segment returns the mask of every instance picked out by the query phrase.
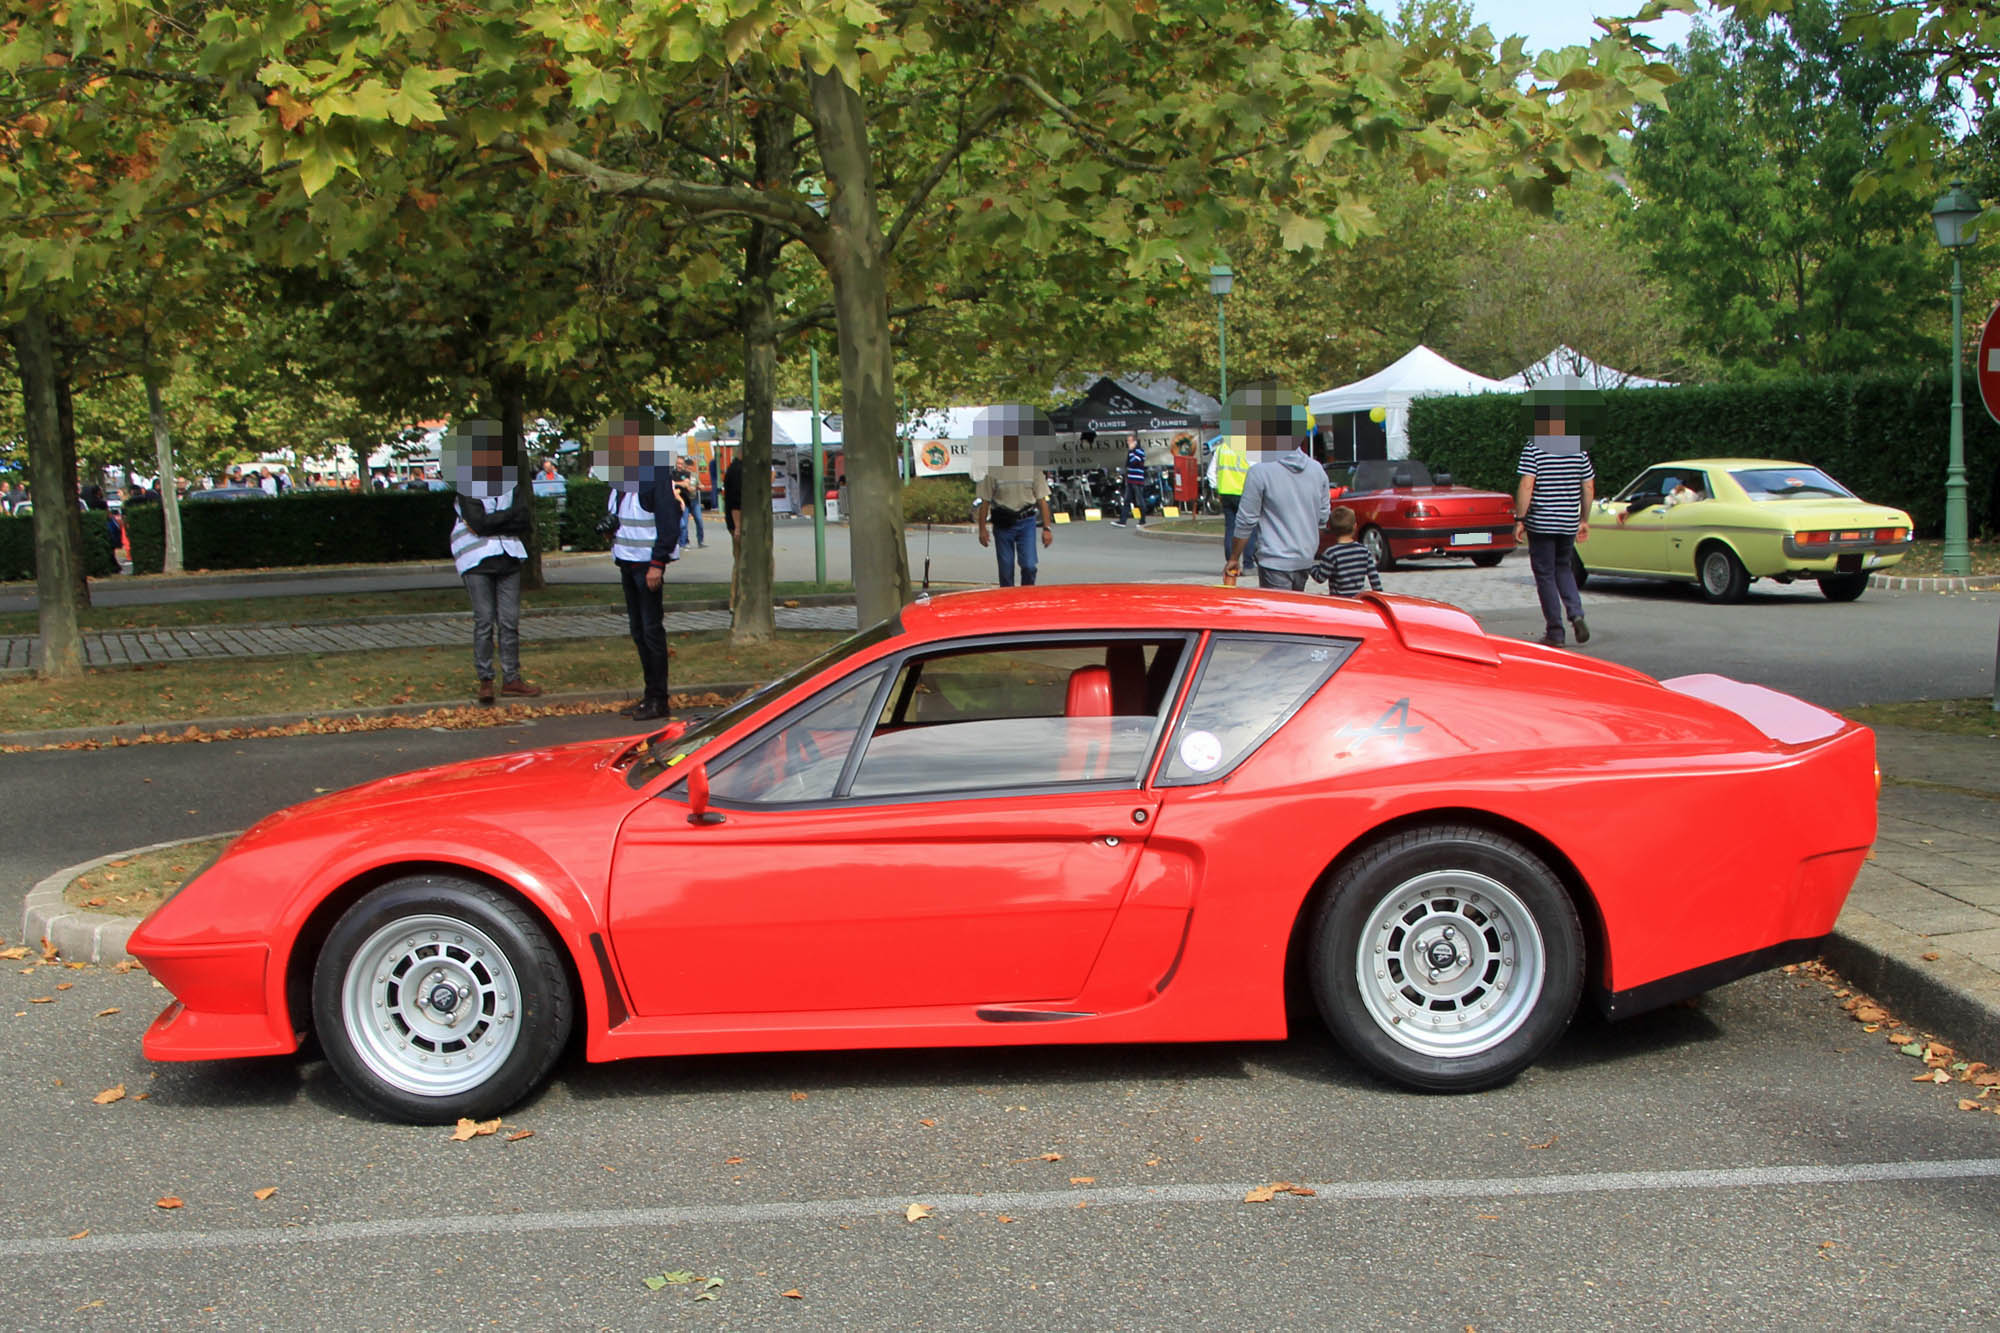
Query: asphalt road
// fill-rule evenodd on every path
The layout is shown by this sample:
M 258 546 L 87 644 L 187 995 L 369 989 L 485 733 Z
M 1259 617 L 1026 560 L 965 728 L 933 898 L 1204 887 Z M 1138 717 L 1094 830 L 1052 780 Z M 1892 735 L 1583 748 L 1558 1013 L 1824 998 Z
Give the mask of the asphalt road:
M 0 1126 L 15 1148 L 0 1182 L 0 1325 L 40 1328 L 127 1326 L 623 1328 L 712 1322 L 734 1327 L 1500 1328 L 1863 1328 L 1988 1320 L 2000 1241 L 2000 1116 L 1956 1110 L 1958 1088 L 1912 1083 L 1917 1064 L 1856 1025 L 1818 981 L 1773 973 L 1613 1027 L 1585 1018 L 1542 1064 L 1509 1087 L 1471 1097 L 1417 1097 L 1379 1085 L 1343 1060 L 1313 1023 L 1290 1043 L 1094 1050 L 755 1056 L 588 1066 L 574 1060 L 497 1135 L 467 1142 L 370 1118 L 316 1060 L 150 1067 L 138 1037 L 166 997 L 144 973 L 0 966 L 0 1022 L 9 1077 L 0 1081 Z M 608 716 L 470 732 L 419 731 L 0 756 L 0 882 L 24 887 L 55 868 L 122 847 L 232 828 L 315 792 L 425 763 L 618 731 Z M 1669 590 L 1591 588 L 1592 651 L 1660 674 L 1718 669 L 1829 702 L 1979 691 L 1989 682 L 1997 598 L 1869 594 L 1849 607 L 1787 589 L 1718 609 Z M 1533 595 L 1512 564 L 1394 578 L 1432 596 L 1451 586 L 1496 632 L 1535 633 Z M 1243 1203 L 1246 1189 L 1278 1180 L 1309 1185 L 1317 1194 Z M 671 1271 L 725 1279 L 704 1302 L 694 1284 L 645 1285 Z M 98 1107 L 91 1096 L 120 1083 L 127 1098 Z

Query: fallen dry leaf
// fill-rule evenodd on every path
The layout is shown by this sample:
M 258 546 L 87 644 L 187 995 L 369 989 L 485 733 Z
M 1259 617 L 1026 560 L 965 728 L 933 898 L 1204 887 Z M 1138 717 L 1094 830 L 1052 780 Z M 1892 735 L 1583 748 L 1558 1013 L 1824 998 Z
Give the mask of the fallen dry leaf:
M 935 1119 L 921 1119 L 917 1122 L 922 1126 L 927 1127 L 935 1127 L 936 1123 Z
M 1941 954 L 1937 951 L 1928 951 L 1921 956 L 1923 961 L 1932 962 L 1940 960 Z
M 1062 1153 L 1050 1151 L 1041 1155 L 1039 1160 L 1047 1162 L 1054 1162 L 1062 1160 Z
M 740 1156 L 734 1156 L 724 1159 L 724 1165 L 740 1165 L 746 1160 Z
M 1977 1111 L 1984 1108 L 1981 1102 L 1975 1099 L 1961 1098 L 1957 1102 L 1957 1108 L 1963 1111 Z
M 790 1100 L 796 1102 L 801 1102 L 808 1099 L 808 1094 L 803 1091 L 795 1091 L 790 1094 Z
M 451 1136 L 452 1141 L 464 1142 L 478 1136 L 489 1136 L 498 1132 L 502 1122 L 499 1118 L 481 1122 L 466 1118 L 460 1118 Z
M 1259 1203 L 1272 1201 L 1278 1194 L 1283 1193 L 1303 1197 L 1316 1197 L 1316 1192 L 1309 1187 L 1284 1181 L 1277 1181 L 1249 1191 L 1244 1198 L 1245 1202 Z
M 932 1216 L 932 1208 L 919 1203 L 911 1203 L 905 1211 L 906 1222 L 913 1223 Z
M 517 1142 L 534 1136 L 534 1131 L 530 1130 L 522 1130 L 507 1136 L 506 1142 Z
M 781 1297 L 791 1299 L 803 1299 L 803 1292 L 796 1288 L 792 1288 L 780 1293 Z
M 97 1012 L 94 1017 L 101 1018 L 117 1014 L 121 1012 L 120 1008 L 116 1007 L 110 1007 Z
M 1251 1189 L 1244 1197 L 1244 1203 L 1263 1203 L 1272 1201 L 1279 1191 L 1274 1185 L 1268 1185 Z
M 1912 1081 L 1931 1083 L 1945 1083 L 1950 1081 L 1950 1074 L 1944 1069 L 1934 1069 L 1915 1076 Z
M 184 1208 L 184 1201 L 176 1196 L 166 1196 L 155 1200 L 155 1206 L 160 1209 L 169 1210 Z
M 1557 1140 L 1560 1135 L 1552 1133 L 1548 1139 L 1539 1143 L 1531 1143 L 1525 1146 L 1530 1150 L 1543 1150 L 1551 1147 Z
M 100 1105 L 107 1105 L 124 1099 L 126 1095 L 126 1087 L 122 1083 L 111 1088 L 102 1091 L 93 1097 L 93 1103 Z
M 1012 1224 L 1016 1219 L 1009 1215 L 1003 1214 L 997 1215 L 997 1221 L 1004 1224 Z
M 48 1004 L 54 1002 L 54 996 L 44 996 L 42 997 L 31 997 L 28 1003 L 35 1004 Z
M 64 982 L 62 983 L 57 983 L 54 989 L 58 991 L 65 991 L 74 987 L 74 982 Z
M 29 951 L 25 946 L 15 946 L 0 951 L 0 960 L 16 960 L 26 957 Z
M 1085 1185 L 1097 1183 L 1095 1177 L 1085 1176 L 1071 1176 L 1069 1182 L 1073 1185 Z
M 253 1197 L 260 1202 L 268 1200 L 277 1193 L 277 1187 L 265 1187 L 253 1191 Z
M 90 1234 L 90 1230 L 87 1228 L 76 1233 L 71 1234 L 67 1239 L 74 1240 L 79 1240 L 85 1238 Z

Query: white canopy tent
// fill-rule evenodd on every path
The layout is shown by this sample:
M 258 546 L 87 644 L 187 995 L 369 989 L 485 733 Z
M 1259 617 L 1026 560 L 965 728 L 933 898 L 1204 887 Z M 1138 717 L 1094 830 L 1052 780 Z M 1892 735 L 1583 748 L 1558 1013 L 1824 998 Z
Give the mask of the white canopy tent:
M 1675 387 L 1673 382 L 1643 377 L 1603 365 L 1567 345 L 1558 345 L 1546 357 L 1501 382 L 1513 388 L 1524 389 L 1553 376 L 1565 374 L 1577 376 L 1587 384 L 1599 389 L 1662 387 Z
M 1380 427 L 1386 437 L 1386 451 L 1380 456 L 1392 459 L 1408 457 L 1409 405 L 1416 397 L 1518 391 L 1520 386 L 1484 377 L 1452 362 L 1421 344 L 1391 365 L 1360 380 L 1311 395 L 1308 406 L 1314 423 L 1335 435 L 1345 423 L 1348 440 L 1356 439 L 1357 418 L 1368 419 L 1378 407 L 1384 414 Z M 1360 447 L 1352 447 L 1351 457 L 1373 457 L 1372 447 L 1365 454 Z

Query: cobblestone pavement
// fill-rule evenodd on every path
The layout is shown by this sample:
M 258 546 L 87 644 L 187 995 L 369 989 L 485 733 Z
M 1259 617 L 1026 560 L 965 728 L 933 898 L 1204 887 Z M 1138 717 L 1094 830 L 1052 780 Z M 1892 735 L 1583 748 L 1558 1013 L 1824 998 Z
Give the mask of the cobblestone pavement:
M 471 632 L 469 612 L 324 623 L 256 623 L 198 628 L 140 629 L 84 634 L 86 665 L 99 667 L 180 660 L 332 653 L 394 648 L 463 645 Z M 523 642 L 624 636 L 629 630 L 623 611 L 551 612 L 523 615 L 520 630 Z M 854 629 L 857 621 L 854 606 L 778 608 L 774 616 L 780 629 Z M 33 636 L 0 637 L 0 672 L 33 671 L 39 664 L 39 640 Z M 728 629 L 731 615 L 726 609 L 669 611 L 664 619 L 670 632 Z

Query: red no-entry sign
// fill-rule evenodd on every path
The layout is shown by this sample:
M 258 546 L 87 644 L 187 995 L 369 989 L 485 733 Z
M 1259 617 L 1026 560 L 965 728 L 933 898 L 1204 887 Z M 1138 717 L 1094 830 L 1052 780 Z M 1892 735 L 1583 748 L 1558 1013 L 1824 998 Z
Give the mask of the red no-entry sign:
M 2000 305 L 1985 320 L 1979 339 L 1976 360 L 1976 379 L 1980 396 L 1989 414 L 1996 422 L 2000 424 Z

